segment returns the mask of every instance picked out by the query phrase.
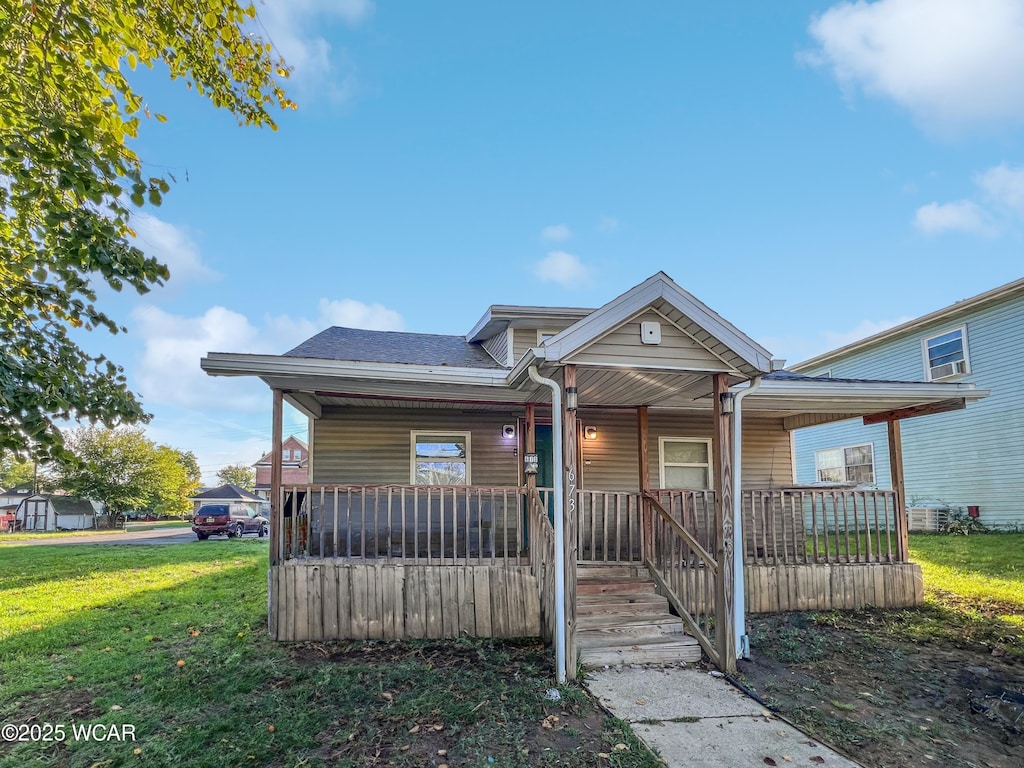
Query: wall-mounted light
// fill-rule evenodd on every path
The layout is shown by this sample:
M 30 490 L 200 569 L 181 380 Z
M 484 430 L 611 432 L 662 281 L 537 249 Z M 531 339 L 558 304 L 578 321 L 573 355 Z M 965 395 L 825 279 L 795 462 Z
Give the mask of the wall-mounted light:
M 577 410 L 578 404 L 578 398 L 577 387 L 566 387 L 566 410 L 573 411 Z
M 722 415 L 731 415 L 734 411 L 734 397 L 732 392 L 724 392 L 720 394 L 721 408 Z
M 597 437 L 597 428 L 594 426 L 585 426 L 583 436 L 585 440 L 595 440 Z
M 511 439 L 515 438 L 516 434 L 516 428 L 514 424 L 505 424 L 502 428 L 502 434 L 503 438 L 507 439 Z
M 534 475 L 538 474 L 539 464 L 539 458 L 537 453 L 524 453 L 524 470 L 525 474 Z

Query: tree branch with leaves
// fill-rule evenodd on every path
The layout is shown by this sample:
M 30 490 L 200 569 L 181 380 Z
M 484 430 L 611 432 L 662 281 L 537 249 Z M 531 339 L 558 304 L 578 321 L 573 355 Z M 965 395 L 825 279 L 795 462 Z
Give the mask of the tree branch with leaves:
M 270 110 L 293 107 L 278 82 L 289 73 L 270 45 L 251 32 L 256 7 L 225 0 L 0 0 L 0 57 L 5 71 L 0 79 L 0 448 L 43 461 L 67 456 L 57 422 L 81 418 L 111 426 L 148 420 L 142 405 L 129 388 L 122 368 L 102 355 L 87 354 L 71 337 L 71 328 L 121 333 L 127 330 L 97 306 L 97 288 L 104 283 L 118 292 L 127 286 L 141 294 L 171 278 L 168 269 L 133 244 L 132 212 L 146 205 L 158 206 L 175 178 L 169 174 L 149 174 L 131 145 L 145 123 L 167 119 L 151 110 L 130 82 L 133 69 L 158 65 L 246 125 L 276 127 Z

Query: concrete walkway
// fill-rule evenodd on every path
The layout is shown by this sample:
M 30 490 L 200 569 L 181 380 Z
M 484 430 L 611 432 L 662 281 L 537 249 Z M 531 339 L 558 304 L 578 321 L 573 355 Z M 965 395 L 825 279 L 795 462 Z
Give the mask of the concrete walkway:
M 837 768 L 859 768 L 859 764 L 839 755 L 778 718 L 723 679 L 697 669 L 669 668 L 623 668 L 588 672 L 585 685 L 615 716 L 631 723 L 634 731 L 644 742 L 659 754 L 670 768 L 763 768 L 767 765 L 794 766 L 822 765 Z

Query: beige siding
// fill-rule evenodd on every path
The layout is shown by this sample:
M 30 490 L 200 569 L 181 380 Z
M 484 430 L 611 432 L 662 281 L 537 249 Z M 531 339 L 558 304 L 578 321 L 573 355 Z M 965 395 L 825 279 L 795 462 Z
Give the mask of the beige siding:
M 521 359 L 528 349 L 538 346 L 537 341 L 537 329 L 527 329 L 517 328 L 513 330 L 513 363 L 517 362 Z
M 521 413 L 463 413 L 459 411 L 424 410 L 392 408 L 328 408 L 317 423 L 310 448 L 314 458 L 313 483 L 366 485 L 409 484 L 411 469 L 411 430 L 450 430 L 456 432 L 470 431 L 470 483 L 481 486 L 513 486 L 518 484 L 517 440 L 502 438 L 502 425 L 516 422 Z
M 488 339 L 482 343 L 483 348 L 501 365 L 508 365 L 509 340 L 509 336 L 505 330 Z
M 668 367 L 680 369 L 707 371 L 727 371 L 730 367 L 658 313 L 649 312 L 626 323 L 585 348 L 571 358 L 571 362 L 580 363 L 627 365 L 645 367 Z M 661 327 L 661 344 L 642 344 L 641 339 L 641 322 L 658 322 Z
M 635 491 L 639 489 L 636 412 L 632 409 L 610 410 L 580 410 L 581 427 L 592 426 L 597 428 L 597 440 L 580 440 L 583 462 L 580 487 L 587 489 Z M 788 434 L 782 427 L 781 419 L 768 419 L 748 416 L 744 419 L 743 484 L 745 488 L 762 488 L 783 486 L 793 483 L 792 472 L 791 445 Z M 652 488 L 660 488 L 659 436 L 711 438 L 712 434 L 712 420 L 709 414 L 689 414 L 650 410 L 649 415 L 649 458 Z

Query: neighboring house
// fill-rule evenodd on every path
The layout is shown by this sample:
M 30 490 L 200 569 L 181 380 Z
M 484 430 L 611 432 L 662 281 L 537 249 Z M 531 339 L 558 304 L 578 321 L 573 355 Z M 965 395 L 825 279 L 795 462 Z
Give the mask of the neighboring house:
M 309 461 L 308 445 L 294 436 L 288 437 L 281 446 L 282 483 L 284 487 L 307 484 L 310 480 L 308 471 Z M 256 475 L 255 493 L 263 499 L 270 500 L 272 465 L 272 452 L 268 452 L 255 463 Z
M 921 600 L 920 567 L 908 562 L 900 491 L 823 491 L 794 487 L 790 431 L 863 414 L 895 423 L 955 400 L 962 407 L 985 396 L 970 383 L 913 383 L 818 379 L 783 371 L 768 351 L 660 272 L 597 309 L 494 305 L 465 336 L 329 328 L 280 356 L 210 352 L 200 363 L 209 375 L 258 376 L 273 390 L 273 445 L 282 443 L 282 405 L 286 401 L 309 417 L 309 483 L 284 488 L 282 456 L 271 458 L 270 633 L 276 640 L 540 635 L 554 642 L 558 679 L 575 676 L 577 657 L 589 664 L 695 659 L 702 649 L 725 670 L 745 651 L 745 614 L 772 610 L 915 604 Z
M 197 512 L 204 504 L 228 503 L 239 504 L 258 513 L 262 510 L 264 499 L 236 485 L 226 484 L 221 486 L 203 491 L 190 498 L 194 505 L 193 513 Z
M 21 530 L 32 531 L 80 530 L 95 528 L 97 516 L 95 506 L 91 501 L 66 495 L 46 494 L 32 494 L 22 499 L 14 513 L 16 527 Z
M 915 527 L 932 528 L 943 518 L 923 508 L 934 505 L 973 515 L 988 527 L 1024 527 L 1024 333 L 1024 279 L 1020 279 L 793 366 L 792 370 L 812 376 L 858 377 L 943 382 L 972 381 L 992 394 L 975 406 L 906 422 L 902 429 L 903 472 L 907 505 L 915 509 L 911 519 Z M 885 424 L 865 424 L 859 419 L 795 431 L 797 478 L 799 482 L 848 481 L 866 487 L 891 488 L 889 444 Z

